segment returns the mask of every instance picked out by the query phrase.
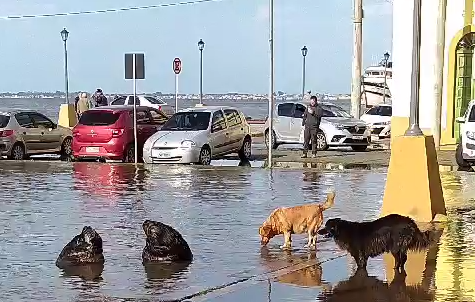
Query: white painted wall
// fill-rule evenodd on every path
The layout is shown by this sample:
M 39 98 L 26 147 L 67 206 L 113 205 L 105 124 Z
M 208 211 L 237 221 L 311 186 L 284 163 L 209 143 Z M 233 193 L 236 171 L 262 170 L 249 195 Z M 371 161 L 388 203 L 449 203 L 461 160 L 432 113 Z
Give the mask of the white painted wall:
M 410 112 L 412 57 L 412 38 L 413 24 L 412 20 L 414 4 L 413 0 L 393 0 L 393 79 L 391 85 L 393 115 L 399 117 L 409 117 Z M 435 74 L 434 65 L 436 46 L 436 26 L 438 11 L 438 0 L 422 0 L 421 36 L 420 101 L 420 126 L 424 129 L 431 129 L 434 125 L 435 106 L 434 93 Z M 464 0 L 448 0 L 447 7 L 446 38 L 442 115 L 442 128 L 446 128 L 446 109 L 447 89 L 446 85 L 448 70 L 448 52 L 451 41 L 454 35 L 463 28 L 463 20 Z

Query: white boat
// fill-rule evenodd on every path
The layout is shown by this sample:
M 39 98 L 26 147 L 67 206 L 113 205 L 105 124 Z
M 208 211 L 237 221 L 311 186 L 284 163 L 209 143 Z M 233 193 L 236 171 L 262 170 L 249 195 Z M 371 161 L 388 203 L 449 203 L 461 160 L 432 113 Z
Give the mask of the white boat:
M 391 104 L 391 93 L 389 87 L 390 84 L 388 83 L 392 81 L 392 62 L 388 62 L 386 69 L 385 66 L 384 61 L 375 66 L 370 66 L 366 68 L 363 76 L 362 77 L 362 90 L 361 103 L 367 107 L 371 107 L 382 103 Z M 385 83 L 385 72 L 386 74 L 386 86 Z

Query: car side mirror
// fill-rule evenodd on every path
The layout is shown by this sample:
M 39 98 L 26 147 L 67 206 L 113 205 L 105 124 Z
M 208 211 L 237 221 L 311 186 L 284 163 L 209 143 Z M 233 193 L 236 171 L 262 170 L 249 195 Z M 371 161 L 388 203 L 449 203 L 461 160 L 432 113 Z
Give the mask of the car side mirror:
M 463 117 L 457 117 L 455 121 L 458 123 L 465 123 L 465 118 Z

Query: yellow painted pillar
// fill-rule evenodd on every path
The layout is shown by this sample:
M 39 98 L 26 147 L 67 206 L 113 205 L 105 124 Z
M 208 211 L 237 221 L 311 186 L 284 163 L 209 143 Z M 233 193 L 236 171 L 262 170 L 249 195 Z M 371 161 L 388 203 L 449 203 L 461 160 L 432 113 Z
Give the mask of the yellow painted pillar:
M 77 124 L 78 120 L 77 119 L 77 115 L 74 106 L 74 104 L 62 104 L 60 107 L 58 123 L 58 125 L 68 128 L 72 128 Z
M 391 153 L 381 215 L 384 216 L 394 213 L 410 217 L 417 221 L 424 222 L 429 222 L 433 220 L 438 213 L 440 215 L 437 220 L 444 220 L 443 216 L 446 216 L 446 211 L 439 172 L 437 156 L 434 141 L 432 136 L 402 136 L 394 138 L 391 148 Z

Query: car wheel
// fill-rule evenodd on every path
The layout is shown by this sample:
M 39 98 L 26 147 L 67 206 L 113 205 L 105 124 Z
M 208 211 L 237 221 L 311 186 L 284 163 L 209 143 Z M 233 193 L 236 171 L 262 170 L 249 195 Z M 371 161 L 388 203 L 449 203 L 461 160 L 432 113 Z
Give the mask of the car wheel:
M 272 149 L 277 149 L 279 145 L 280 144 L 276 143 L 276 138 L 275 133 L 276 132 L 272 131 L 272 138 L 271 136 L 272 144 Z M 268 134 L 269 136 L 269 131 L 268 129 L 265 133 L 265 139 L 264 137 L 265 144 L 267 149 L 268 147 L 268 143 L 269 139 Z
M 455 156 L 456 162 L 459 167 L 463 168 L 467 168 L 471 167 L 470 163 L 464 159 L 462 154 L 463 150 L 463 148 L 461 144 L 458 144 L 456 149 Z
M 124 154 L 123 162 L 126 163 L 135 163 L 135 152 L 134 147 L 132 144 L 128 146 L 125 151 Z
M 64 139 L 61 147 L 61 153 L 60 151 L 61 159 L 64 160 L 70 160 L 74 159 L 72 157 L 73 150 L 72 152 L 72 138 L 70 137 L 68 137 Z
M 359 152 L 365 151 L 366 151 L 366 150 L 368 146 L 366 145 L 357 145 L 355 146 L 351 146 L 352 150 L 357 151 L 361 151 Z
M 210 165 L 211 163 L 211 151 L 209 147 L 207 146 L 203 146 L 200 152 L 199 159 L 199 164 L 204 165 Z
M 238 153 L 240 160 L 249 160 L 251 156 L 252 146 L 252 141 L 250 137 L 246 137 L 241 148 Z
M 17 143 L 13 145 L 10 155 L 8 158 L 14 160 L 23 160 L 26 158 L 25 149 L 21 143 Z
M 326 136 L 325 136 L 324 132 L 321 131 L 317 133 L 316 140 L 317 144 L 316 149 L 319 151 L 323 151 L 328 149 L 329 147 L 326 140 Z

